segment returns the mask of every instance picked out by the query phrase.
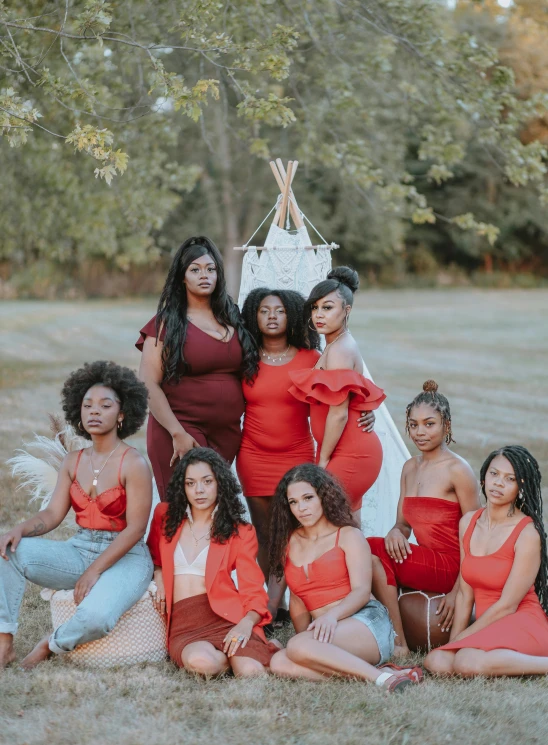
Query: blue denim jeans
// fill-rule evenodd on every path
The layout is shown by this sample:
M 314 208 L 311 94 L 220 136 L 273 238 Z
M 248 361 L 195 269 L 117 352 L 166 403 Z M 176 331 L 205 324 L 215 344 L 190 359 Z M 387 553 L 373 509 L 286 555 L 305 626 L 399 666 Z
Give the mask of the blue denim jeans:
M 72 538 L 64 542 L 36 537 L 22 538 L 14 553 L 8 546 L 8 560 L 0 559 L 0 632 L 15 634 L 18 627 L 18 615 L 24 592 L 26 580 L 56 590 L 73 590 L 78 579 L 94 560 L 108 548 L 120 533 L 80 528 Z M 137 602 L 146 590 L 152 577 L 153 565 L 147 546 L 141 539 L 130 551 L 102 574 L 87 596 L 78 606 L 72 618 L 57 628 L 50 638 L 50 649 L 57 654 L 73 650 L 77 645 L 101 638 L 113 629 L 120 617 Z

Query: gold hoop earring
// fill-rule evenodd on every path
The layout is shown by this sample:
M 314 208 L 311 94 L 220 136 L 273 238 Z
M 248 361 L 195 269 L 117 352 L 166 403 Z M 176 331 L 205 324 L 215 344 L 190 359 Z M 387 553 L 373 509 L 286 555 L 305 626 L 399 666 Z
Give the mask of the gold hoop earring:
M 119 431 L 122 429 L 123 425 L 123 420 L 119 420 L 118 423 L 117 427 Z
M 308 324 L 308 328 L 313 331 L 317 330 L 316 329 L 314 325 L 311 326 L 310 323 L 311 323 L 311 319 L 309 319 Z
M 83 428 L 81 420 L 80 420 L 78 424 L 78 428 L 82 433 L 84 430 L 84 428 Z

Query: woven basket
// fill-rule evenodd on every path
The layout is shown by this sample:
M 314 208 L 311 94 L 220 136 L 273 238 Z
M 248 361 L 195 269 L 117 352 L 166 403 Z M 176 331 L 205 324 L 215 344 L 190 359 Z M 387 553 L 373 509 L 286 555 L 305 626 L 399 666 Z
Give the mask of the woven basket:
M 166 659 L 167 654 L 166 643 L 166 627 L 165 620 L 154 608 L 148 589 L 138 602 L 121 617 L 113 630 L 103 638 L 81 645 L 62 656 L 75 664 L 106 668 L 122 665 L 129 665 L 147 662 L 160 662 Z M 46 589 L 41 592 L 42 599 L 49 600 L 54 630 L 71 618 L 76 610 L 72 590 L 57 591 Z

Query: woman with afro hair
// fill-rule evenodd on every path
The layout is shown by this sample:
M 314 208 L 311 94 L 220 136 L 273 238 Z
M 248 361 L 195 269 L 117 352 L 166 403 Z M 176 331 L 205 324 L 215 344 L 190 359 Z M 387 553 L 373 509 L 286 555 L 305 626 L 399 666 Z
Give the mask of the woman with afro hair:
M 0 668 L 14 660 L 13 637 L 17 630 L 17 621 L 27 579 L 40 586 L 61 590 L 73 589 L 77 610 L 70 620 L 60 625 L 53 634 L 44 638 L 22 662 L 24 669 L 30 669 L 51 655 L 69 652 L 79 645 L 103 637 L 114 627 L 118 620 L 145 592 L 151 579 L 153 567 L 148 549 L 143 540 L 152 503 L 152 481 L 149 466 L 140 454 L 124 442 L 124 438 L 133 435 L 143 424 L 147 410 L 147 389 L 132 370 L 110 362 L 98 361 L 84 366 L 70 375 L 62 388 L 62 399 L 66 420 L 90 443 L 89 447 L 68 453 L 62 462 L 56 486 L 49 503 L 39 512 L 0 537 Z M 75 513 L 79 531 L 67 541 L 48 540 L 41 537 L 58 527 L 72 508 Z
M 311 463 L 292 468 L 281 481 L 274 497 L 270 551 L 270 564 L 278 579 L 285 575 L 290 592 L 290 612 L 296 635 L 289 640 L 287 648 L 277 653 L 271 660 L 271 671 L 280 676 L 318 681 L 334 675 L 370 681 L 390 691 L 396 691 L 421 680 L 423 672 L 418 668 L 402 669 L 387 663 L 393 653 L 394 635 L 387 609 L 371 595 L 372 568 L 371 555 L 367 541 L 355 523 L 345 493 L 330 473 Z
M 267 608 L 267 596 L 263 586 L 263 575 L 256 561 L 257 540 L 254 528 L 243 520 L 244 509 L 239 497 L 239 485 L 227 462 L 210 448 L 195 448 L 186 453 L 178 463 L 167 489 L 167 500 L 157 505 L 148 540 L 155 567 L 154 577 L 157 587 L 154 600 L 158 611 L 167 615 L 168 650 L 173 663 L 195 673 L 211 676 L 232 670 L 239 678 L 266 674 L 271 657 L 280 647 L 267 642 L 262 628 L 271 618 Z M 231 574 L 235 569 L 239 586 L 234 584 Z
M 309 424 L 310 405 L 289 394 L 291 383 L 290 373 L 313 368 L 319 357 L 319 334 L 310 328 L 307 334 L 303 318 L 305 299 L 299 292 L 262 287 L 249 292 L 242 310 L 242 316 L 247 329 L 261 353 L 251 380 L 243 380 L 242 387 L 246 406 L 241 443 L 236 462 L 238 474 L 259 541 L 258 561 L 269 584 L 269 608 L 279 624 L 289 620 L 286 608 L 279 608 L 286 585 L 270 577 L 268 557 L 269 524 L 272 498 L 277 485 L 285 473 L 296 465 L 314 461 L 314 445 Z M 375 414 L 363 412 L 355 424 L 366 432 L 373 428 Z

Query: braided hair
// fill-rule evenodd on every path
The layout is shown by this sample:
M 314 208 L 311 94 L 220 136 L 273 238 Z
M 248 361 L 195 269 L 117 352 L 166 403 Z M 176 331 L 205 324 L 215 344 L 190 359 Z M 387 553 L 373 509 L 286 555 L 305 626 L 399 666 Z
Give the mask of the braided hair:
M 184 357 L 183 348 L 188 327 L 187 310 L 188 306 L 186 287 L 184 283 L 185 274 L 191 263 L 201 256 L 209 255 L 215 264 L 217 273 L 217 282 L 211 297 L 211 309 L 216 320 L 228 331 L 229 326 L 233 327 L 238 336 L 243 352 L 242 372 L 247 381 L 251 378 L 258 363 L 258 349 L 244 326 L 237 306 L 227 292 L 222 258 L 218 248 L 211 240 L 204 236 L 188 238 L 176 252 L 169 270 L 159 301 L 156 318 L 156 338 L 158 339 L 161 329 L 165 327 L 162 355 L 163 381 L 179 382 L 182 376 L 190 373 L 190 366 Z
M 261 287 L 253 290 L 248 294 L 242 308 L 242 318 L 245 326 L 257 347 L 262 347 L 262 334 L 259 328 L 257 317 L 259 308 L 264 299 L 269 296 L 279 297 L 285 310 L 287 318 L 287 344 L 300 349 L 319 349 L 320 345 L 319 334 L 314 330 L 306 334 L 303 318 L 305 299 L 300 293 L 292 290 L 272 289 L 265 287 Z M 254 376 L 258 371 L 259 359 L 258 356 Z
M 427 404 L 440 413 L 446 432 L 445 437 L 445 441 L 447 445 L 455 441 L 452 436 L 451 417 L 450 406 L 447 398 L 442 394 L 438 392 L 438 385 L 435 381 L 430 379 L 423 384 L 423 391 L 416 396 L 410 404 L 406 408 L 406 419 L 405 430 L 408 436 L 410 436 L 410 427 L 409 422 L 412 408 L 422 404 Z
M 547 536 L 543 521 L 542 511 L 541 476 L 538 462 L 526 448 L 518 445 L 510 445 L 491 452 L 483 464 L 480 471 L 480 480 L 482 491 L 485 497 L 485 479 L 488 468 L 495 457 L 502 455 L 511 463 L 519 488 L 519 492 L 514 505 L 522 511 L 524 515 L 531 517 L 541 540 L 541 564 L 535 582 L 535 589 L 540 602 L 546 614 L 548 615 L 548 565 Z

